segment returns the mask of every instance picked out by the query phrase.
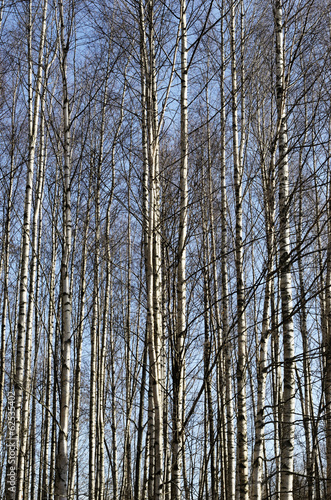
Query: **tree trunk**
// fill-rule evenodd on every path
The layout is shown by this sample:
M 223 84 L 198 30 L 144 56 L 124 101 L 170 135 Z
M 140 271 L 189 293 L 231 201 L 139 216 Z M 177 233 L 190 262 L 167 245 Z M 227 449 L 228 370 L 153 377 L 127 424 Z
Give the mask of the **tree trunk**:
M 282 309 L 284 364 L 284 373 L 283 416 L 281 442 L 281 500 L 293 500 L 293 461 L 295 414 L 295 373 L 294 350 L 294 335 L 292 311 L 292 301 L 290 257 L 289 189 L 288 170 L 288 147 L 286 113 L 286 103 L 284 30 L 282 4 L 281 0 L 276 0 L 274 6 L 274 15 L 276 42 L 276 85 L 277 103 L 279 158 L 278 162 L 279 182 L 279 199 L 280 239 L 279 244 L 280 264 L 280 282 Z
M 248 462 L 247 439 L 246 383 L 246 350 L 247 338 L 245 312 L 245 298 L 244 285 L 243 262 L 242 221 L 242 205 L 243 201 L 242 194 L 243 162 L 243 157 L 242 153 L 243 149 L 244 123 L 242 123 L 241 130 L 241 144 L 239 148 L 238 133 L 238 100 L 237 77 L 235 28 L 235 13 L 234 2 L 231 0 L 230 18 L 231 54 L 232 82 L 232 119 L 233 141 L 234 182 L 236 207 L 235 254 L 235 261 L 237 280 L 237 310 L 238 332 L 238 351 L 237 374 L 238 412 L 237 426 L 238 466 L 238 478 L 239 496 L 240 500 L 248 500 Z M 243 119 L 243 108 L 242 111 L 242 121 Z
M 56 500 L 66 500 L 68 492 L 68 439 L 69 417 L 70 391 L 71 336 L 71 301 L 69 271 L 69 262 L 71 251 L 71 233 L 72 229 L 71 216 L 71 165 L 70 142 L 70 118 L 68 88 L 67 77 L 67 58 L 69 47 L 69 40 L 65 40 L 65 24 L 63 6 L 62 0 L 59 0 L 59 6 L 60 26 L 59 39 L 61 59 L 60 64 L 62 77 L 63 95 L 63 108 L 62 106 L 64 134 L 63 140 L 64 154 L 64 171 L 63 214 L 63 244 L 61 268 L 61 281 L 62 291 L 61 295 L 62 317 L 61 344 L 61 379 L 60 384 L 61 388 L 60 407 L 60 426 L 58 438 L 58 447 L 56 461 L 55 494 Z
M 184 390 L 186 321 L 186 248 L 187 226 L 187 214 L 188 192 L 187 181 L 188 159 L 188 128 L 187 105 L 187 87 L 188 81 L 187 70 L 187 44 L 186 11 L 186 0 L 181 0 L 181 151 L 180 174 L 180 202 L 179 231 L 177 255 L 178 264 L 177 281 L 177 329 L 175 335 L 175 349 L 173 363 L 173 431 L 172 454 L 172 484 L 171 499 L 178 500 L 181 498 L 181 476 L 183 457 L 183 433 L 184 409 L 183 405 L 184 399 Z
M 46 27 L 47 0 L 45 0 L 43 7 L 43 17 L 40 40 L 38 59 L 38 72 L 34 83 L 35 89 L 35 93 L 33 96 L 32 37 L 32 2 L 30 0 L 29 5 L 28 36 L 28 75 L 29 147 L 28 168 L 25 193 L 23 229 L 21 248 L 21 265 L 20 286 L 19 307 L 18 330 L 16 358 L 16 369 L 14 378 L 15 388 L 15 439 L 18 440 L 20 435 L 21 421 L 21 409 L 23 392 L 24 370 L 24 356 L 25 340 L 27 324 L 27 299 L 28 271 L 30 247 L 30 230 L 33 180 L 36 144 L 39 118 L 43 63 Z M 22 484 L 22 472 L 17 471 L 18 485 L 17 494 L 21 494 Z M 8 500 L 14 500 L 13 492 L 7 491 Z M 18 465 L 18 449 L 16 449 L 16 468 Z

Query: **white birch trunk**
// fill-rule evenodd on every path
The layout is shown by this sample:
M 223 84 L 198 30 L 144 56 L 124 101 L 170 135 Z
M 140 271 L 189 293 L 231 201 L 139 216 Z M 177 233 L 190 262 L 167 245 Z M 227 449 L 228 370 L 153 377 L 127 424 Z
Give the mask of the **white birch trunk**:
M 147 64 L 147 50 L 144 15 L 142 2 L 139 3 L 140 31 L 141 38 L 142 78 L 142 105 L 147 104 L 146 120 L 143 124 L 143 150 L 145 155 L 148 146 L 148 153 L 149 173 L 146 172 L 147 158 L 145 160 L 143 204 L 144 208 L 144 230 L 147 297 L 147 313 L 148 347 L 150 367 L 152 403 L 149 400 L 150 455 L 150 469 L 149 494 L 153 495 L 151 489 L 153 483 L 154 499 L 163 499 L 163 410 L 161 384 L 162 371 L 161 366 L 161 346 L 162 332 L 161 309 L 161 263 L 159 191 L 159 152 L 158 135 L 159 131 L 158 122 L 154 39 L 153 0 L 148 2 L 149 16 L 149 59 Z
M 109 340 L 110 344 L 111 366 L 111 393 L 112 397 L 111 408 L 111 413 L 112 421 L 111 425 L 112 431 L 112 457 L 113 461 L 112 468 L 113 490 L 114 498 L 117 498 L 118 492 L 118 475 L 117 430 L 116 398 L 116 382 L 115 365 L 114 361 L 115 353 L 113 331 L 112 302 L 113 292 L 113 288 L 111 274 L 112 269 L 110 264 L 110 281 L 109 285 L 110 289 L 110 323 L 109 327 L 110 331 L 110 338 Z M 111 256 L 110 249 L 108 245 L 108 255 Z M 111 263 L 111 259 L 110 258 L 108 263 Z M 107 227 L 109 223 L 107 220 Z
M 28 48 L 28 73 L 29 105 L 29 152 L 24 207 L 24 211 L 23 230 L 21 248 L 21 265 L 20 284 L 19 307 L 16 359 L 16 369 L 14 378 L 15 388 L 15 420 L 16 460 L 18 451 L 18 441 L 20 433 L 21 423 L 21 410 L 23 389 L 24 371 L 24 355 L 25 339 L 27 323 L 27 298 L 28 270 L 30 247 L 30 231 L 34 166 L 40 107 L 43 61 L 43 54 L 45 41 L 46 25 L 47 1 L 43 4 L 43 17 L 40 40 L 38 60 L 38 69 L 35 84 L 35 93 L 33 96 L 32 40 L 32 2 L 30 0 L 29 5 Z M 14 498 L 9 494 L 8 498 Z
M 237 70 L 236 62 L 235 13 L 234 2 L 231 1 L 230 18 L 231 54 L 232 84 L 232 118 L 233 140 L 234 180 L 236 209 L 235 254 L 235 260 L 237 280 L 237 307 L 238 329 L 238 351 L 237 374 L 238 412 L 237 426 L 238 480 L 239 496 L 240 500 L 248 500 L 248 465 L 247 432 L 246 389 L 246 351 L 247 335 L 246 330 L 245 307 L 244 279 L 243 268 L 242 218 L 242 182 L 243 172 L 242 158 L 244 126 L 246 125 L 242 122 L 241 133 L 241 146 L 239 151 L 238 128 L 238 107 Z
M 49 281 L 50 285 L 49 313 L 48 318 L 47 354 L 47 373 L 46 378 L 47 382 L 45 404 L 45 442 L 43 462 L 42 495 L 42 500 L 48 500 L 47 492 L 49 491 L 50 496 L 52 491 L 49 482 L 52 482 L 47 473 L 49 462 L 49 445 L 51 407 L 52 373 L 53 347 L 54 320 L 55 312 L 55 276 L 56 258 L 57 240 L 55 227 L 53 225 L 52 234 L 52 246 L 51 269 Z M 52 222 L 56 220 L 55 215 L 57 211 L 57 203 L 53 205 L 52 216 Z M 58 176 L 56 171 L 55 192 L 58 190 Z
M 95 201 L 95 236 L 94 240 L 93 291 L 91 335 L 90 374 L 90 396 L 89 419 L 89 496 L 91 500 L 96 497 L 96 460 L 97 416 L 97 347 L 99 336 L 98 318 L 99 308 L 99 251 L 100 229 L 100 182 L 101 170 L 100 164 L 95 182 L 95 191 L 94 195 Z M 94 168 L 93 157 L 90 167 L 92 173 Z
M 284 362 L 284 370 L 283 417 L 281 437 L 281 500 L 293 500 L 293 465 L 295 414 L 295 373 L 294 350 L 294 336 L 292 310 L 292 299 L 290 261 L 290 235 L 289 212 L 288 146 L 286 116 L 286 100 L 284 46 L 284 30 L 282 4 L 282 0 L 276 0 L 274 4 L 274 13 L 276 44 L 276 84 L 277 102 L 279 154 L 279 189 L 280 235 L 279 247 L 280 259 L 280 283 L 282 307 Z
M 185 410 L 183 406 L 184 396 L 185 348 L 186 324 L 186 253 L 187 219 L 188 188 L 187 183 L 188 157 L 188 132 L 187 99 L 188 70 L 187 65 L 187 39 L 186 16 L 186 0 L 181 0 L 181 151 L 180 174 L 180 204 L 179 227 L 179 235 L 177 255 L 178 263 L 177 286 L 177 329 L 175 339 L 175 349 L 173 365 L 173 432 L 172 455 L 172 488 L 171 495 L 172 499 L 177 500 L 181 499 L 181 476 L 183 457 L 183 423 Z
M 61 379 L 60 384 L 61 388 L 60 407 L 60 426 L 58 438 L 58 447 L 56 461 L 55 494 L 56 500 L 66 500 L 68 492 L 68 439 L 69 417 L 70 391 L 71 336 L 71 300 L 69 270 L 69 262 L 71 251 L 72 232 L 71 211 L 71 196 L 70 192 L 71 176 L 70 131 L 70 121 L 69 102 L 67 78 L 67 56 L 69 48 L 68 43 L 65 39 L 65 25 L 63 5 L 62 0 L 59 0 L 60 33 L 58 34 L 60 39 L 60 62 L 62 78 L 63 94 L 63 107 L 62 105 L 64 134 L 63 141 L 64 150 L 63 215 L 63 249 L 61 267 L 61 281 L 62 291 L 61 295 L 62 307 L 61 355 Z
M 225 84 L 225 52 L 223 19 L 224 13 L 224 6 L 223 3 L 221 13 L 222 17 L 221 34 L 221 57 L 222 61 L 221 70 L 221 160 L 221 272 L 222 280 L 221 285 L 222 289 L 221 310 L 222 323 L 224 347 L 224 370 L 227 375 L 225 381 L 226 415 L 227 449 L 227 475 L 225 479 L 226 485 L 226 500 L 234 500 L 235 496 L 235 466 L 234 421 L 233 405 L 232 370 L 232 365 L 231 354 L 232 348 L 229 336 L 229 315 L 228 310 L 229 306 L 228 289 L 227 251 L 228 247 L 227 230 L 227 198 L 226 175 L 226 115 Z
M 38 183 L 34 211 L 32 229 L 32 258 L 30 268 L 30 282 L 27 319 L 26 328 L 25 353 L 23 389 L 23 401 L 21 413 L 21 425 L 20 444 L 18 462 L 16 493 L 18 498 L 22 495 L 24 478 L 25 462 L 27 458 L 30 409 L 30 395 L 32 391 L 32 377 L 31 368 L 32 346 L 33 320 L 34 308 L 38 298 L 35 289 L 37 281 L 36 276 L 38 260 L 38 255 L 37 250 L 38 244 L 39 230 L 38 223 L 41 224 L 40 216 L 44 185 L 44 174 L 46 158 L 44 155 L 44 138 L 42 134 L 40 144 L 41 152 L 40 165 L 38 179 Z M 41 107 L 44 108 L 44 103 Z

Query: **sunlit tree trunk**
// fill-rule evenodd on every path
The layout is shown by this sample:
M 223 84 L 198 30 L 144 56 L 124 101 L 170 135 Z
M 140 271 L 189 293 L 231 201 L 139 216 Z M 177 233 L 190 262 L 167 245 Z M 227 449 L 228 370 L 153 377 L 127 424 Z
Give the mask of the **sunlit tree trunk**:
M 117 434 L 117 423 L 116 400 L 116 384 L 115 363 L 114 359 L 115 355 L 113 324 L 113 289 L 112 272 L 111 257 L 109 260 L 109 304 L 110 310 L 109 333 L 110 355 L 111 359 L 110 366 L 111 401 L 111 419 L 112 451 L 111 455 L 112 461 L 112 486 L 114 498 L 117 498 L 118 492 L 118 457 Z M 110 248 L 110 244 L 108 244 L 107 253 L 110 257 L 112 256 Z M 107 220 L 107 226 L 109 223 Z
M 150 149 L 149 153 L 150 163 L 151 194 L 150 201 L 150 216 L 152 243 L 151 249 L 152 266 L 153 280 L 152 278 L 153 302 L 153 335 L 151 338 L 150 349 L 151 367 L 153 379 L 153 394 L 155 421 L 155 438 L 154 442 L 155 452 L 155 476 L 154 491 L 155 499 L 162 499 L 164 495 L 163 474 L 163 446 L 164 442 L 163 437 L 163 397 L 161 385 L 162 377 L 161 363 L 162 345 L 161 292 L 161 261 L 160 206 L 160 180 L 159 157 L 159 131 L 156 68 L 154 20 L 154 0 L 150 0 L 149 11 L 149 34 L 150 68 L 149 94 L 148 107 L 150 138 Z
M 55 494 L 56 500 L 66 500 L 68 492 L 68 440 L 69 418 L 70 390 L 71 337 L 71 301 L 69 271 L 69 262 L 71 251 L 72 233 L 71 210 L 71 175 L 70 132 L 70 117 L 67 72 L 67 58 L 69 47 L 69 38 L 65 40 L 65 25 L 64 10 L 62 1 L 60 0 L 58 5 L 59 17 L 59 25 L 60 65 L 62 80 L 63 104 L 62 102 L 63 124 L 64 131 L 63 138 L 63 151 L 64 155 L 63 178 L 63 243 L 61 269 L 61 301 L 62 319 L 61 342 L 61 379 L 60 384 L 61 388 L 60 405 L 60 426 L 58 438 L 58 447 L 56 461 Z
M 15 439 L 19 440 L 21 425 L 21 409 L 23 392 L 25 339 L 27 326 L 27 303 L 28 271 L 30 247 L 30 233 L 32 198 L 35 154 L 39 119 L 44 50 L 46 27 L 47 0 L 44 1 L 43 8 L 43 14 L 38 57 L 38 68 L 35 82 L 33 82 L 32 39 L 32 1 L 29 2 L 28 37 L 28 99 L 29 121 L 29 149 L 24 208 L 23 228 L 21 248 L 21 262 L 19 310 L 16 358 L 16 368 L 14 380 L 15 386 Z M 22 484 L 22 479 L 18 481 L 16 495 L 21 494 Z M 8 499 L 14 499 L 13 492 L 7 490 Z M 16 456 L 18 460 L 18 449 L 16 449 Z M 22 478 L 22 472 L 16 475 Z M 18 441 L 16 445 L 18 448 Z
M 181 477 L 183 457 L 183 444 L 184 396 L 185 352 L 186 318 L 186 248 L 187 226 L 187 213 L 188 193 L 187 180 L 188 158 L 188 129 L 187 106 L 187 86 L 188 82 L 187 71 L 187 52 L 186 1 L 182 0 L 181 3 L 181 150 L 180 173 L 180 203 L 179 226 L 179 234 L 177 256 L 178 261 L 177 284 L 177 318 L 175 338 L 175 349 L 173 363 L 173 432 L 172 455 L 172 488 L 171 495 L 172 499 L 177 500 L 181 499 Z
M 234 177 L 236 225 L 235 234 L 235 259 L 237 282 L 237 306 L 238 350 L 237 373 L 237 390 L 238 410 L 237 429 L 238 465 L 237 463 L 239 495 L 240 500 L 248 500 L 248 465 L 247 432 L 246 389 L 246 350 L 247 338 L 245 312 L 245 298 L 244 285 L 243 262 L 242 221 L 242 207 L 243 201 L 242 192 L 243 164 L 244 123 L 241 123 L 241 143 L 239 146 L 238 131 L 238 99 L 237 76 L 235 26 L 236 22 L 234 2 L 231 0 L 230 15 L 231 72 L 232 76 L 232 122 Z M 241 91 L 243 94 L 243 87 Z
M 99 324 L 98 320 L 99 306 L 99 260 L 100 220 L 100 182 L 101 170 L 100 164 L 96 174 L 96 179 L 92 181 L 94 183 L 95 215 L 95 227 L 94 250 L 93 255 L 94 259 L 93 266 L 93 291 L 91 335 L 90 374 L 90 397 L 89 420 L 89 496 L 91 500 L 96 498 L 96 454 L 97 444 L 96 445 L 97 434 L 97 354 L 98 356 L 97 347 L 99 339 Z M 94 158 L 91 158 L 91 172 L 93 171 L 94 163 Z
M 55 308 L 55 287 L 56 257 L 58 241 L 55 225 L 56 218 L 58 207 L 58 201 L 53 204 L 52 211 L 52 234 L 51 238 L 52 242 L 51 251 L 51 265 L 49 281 L 49 309 L 47 329 L 48 334 L 46 339 L 47 351 L 46 381 L 47 381 L 45 401 L 45 419 L 44 430 L 45 434 L 43 464 L 42 491 L 42 500 L 47 500 L 47 494 L 49 490 L 50 498 L 52 495 L 52 488 L 53 482 L 52 473 L 48 478 L 49 462 L 51 457 L 49 455 L 49 450 L 51 423 L 51 412 L 54 411 L 54 404 L 52 409 L 51 407 L 52 387 L 52 379 L 53 349 L 54 324 Z M 56 201 L 59 190 L 58 181 L 58 170 L 56 170 L 54 191 Z
M 290 260 L 290 249 L 289 196 L 288 147 L 286 113 L 286 93 L 285 70 L 284 26 L 282 4 L 281 0 L 276 0 L 274 4 L 274 14 L 276 45 L 276 86 L 277 104 L 279 157 L 278 162 L 279 184 L 279 203 L 280 235 L 279 246 L 280 264 L 280 286 L 282 309 L 284 364 L 284 391 L 283 416 L 281 442 L 281 500 L 291 500 L 293 496 L 293 462 L 295 415 L 295 373 L 294 350 L 294 333 L 292 311 L 292 300 Z
M 31 246 L 32 248 L 32 257 L 30 267 L 30 274 L 31 278 L 30 282 L 27 319 L 26 328 L 25 353 L 23 389 L 23 401 L 21 415 L 21 427 L 20 444 L 18 462 L 17 487 L 17 492 L 18 498 L 22 495 L 24 478 L 24 471 L 26 467 L 26 461 L 28 458 L 28 442 L 30 411 L 30 402 L 32 390 L 32 375 L 31 368 L 32 346 L 33 321 L 35 304 L 39 302 L 36 292 L 38 256 L 39 225 L 41 225 L 41 208 L 44 186 L 44 175 L 46 158 L 41 154 L 38 176 L 36 198 L 33 217 Z M 40 146 L 41 151 L 44 152 L 44 136 L 42 135 Z
M 148 150 L 148 173 L 146 172 L 147 160 L 144 161 L 145 167 L 143 187 L 145 259 L 147 291 L 147 314 L 148 346 L 150 370 L 149 417 L 149 454 L 150 460 L 149 483 L 149 495 L 154 495 L 155 499 L 163 499 L 163 410 L 161 384 L 160 380 L 162 376 L 161 363 L 161 342 L 162 336 L 161 303 L 160 218 L 159 195 L 160 191 L 159 168 L 159 133 L 156 82 L 154 26 L 154 0 L 149 0 L 148 4 L 149 32 L 148 40 L 149 46 L 147 52 L 147 40 L 145 28 L 145 18 L 142 1 L 139 5 L 139 20 L 140 26 L 142 69 L 142 104 L 146 103 L 146 120 L 142 124 L 143 130 L 142 137 L 144 155 Z
M 221 311 L 224 351 L 225 392 L 226 418 L 227 450 L 227 471 L 225 479 L 225 486 L 226 500 L 234 500 L 235 496 L 235 455 L 233 398 L 232 375 L 232 364 L 231 355 L 232 349 L 229 331 L 229 312 L 228 275 L 228 264 L 227 255 L 228 249 L 227 226 L 228 222 L 227 217 L 228 210 L 227 203 L 226 168 L 226 109 L 225 86 L 225 52 L 224 29 L 223 14 L 224 16 L 224 6 L 223 3 L 221 13 L 222 17 L 221 32 L 221 80 L 220 84 L 221 98 L 221 137 L 220 144 L 221 206 L 221 289 Z

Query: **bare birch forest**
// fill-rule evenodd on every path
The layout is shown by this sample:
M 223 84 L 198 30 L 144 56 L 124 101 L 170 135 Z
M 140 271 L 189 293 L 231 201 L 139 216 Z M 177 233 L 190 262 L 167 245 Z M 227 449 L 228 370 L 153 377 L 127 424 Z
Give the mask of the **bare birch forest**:
M 9 500 L 331 500 L 331 0 L 0 0 L 0 306 L 1 322 L 0 397 L 0 498 Z

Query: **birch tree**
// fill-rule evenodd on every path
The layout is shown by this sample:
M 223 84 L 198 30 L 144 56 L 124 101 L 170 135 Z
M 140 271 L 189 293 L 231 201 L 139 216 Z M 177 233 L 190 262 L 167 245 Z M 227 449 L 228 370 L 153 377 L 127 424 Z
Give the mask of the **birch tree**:
M 66 40 L 64 6 L 61 1 L 58 5 L 58 21 L 59 55 L 62 83 L 63 143 L 63 154 L 64 158 L 63 173 L 63 236 L 61 270 L 61 302 L 62 318 L 61 341 L 61 375 L 60 424 L 58 439 L 58 447 L 56 459 L 55 497 L 60 500 L 67 498 L 68 478 L 68 443 L 70 384 L 71 342 L 71 300 L 69 276 L 69 263 L 72 239 L 71 233 L 72 229 L 71 216 L 71 171 L 70 118 L 67 71 L 67 61 L 70 37 L 70 30 Z M 73 12 L 69 13 L 73 17 Z
M 29 150 L 24 207 L 24 214 L 21 247 L 20 295 L 19 302 L 19 311 L 16 358 L 15 381 L 15 398 L 16 412 L 15 421 L 16 457 L 16 467 L 18 458 L 18 441 L 20 433 L 21 423 L 21 409 L 23 393 L 24 358 L 25 336 L 30 343 L 31 330 L 27 331 L 27 312 L 28 290 L 28 271 L 30 248 L 30 237 L 31 215 L 33 184 L 35 156 L 39 120 L 42 77 L 42 67 L 44 51 L 46 24 L 47 2 L 43 4 L 43 20 L 42 24 L 38 57 L 38 67 L 36 81 L 33 83 L 32 29 L 33 31 L 32 18 L 32 2 L 29 2 L 28 9 L 28 24 L 27 28 L 28 36 L 27 42 L 28 62 L 28 99 L 29 121 Z M 15 498 L 13 491 L 8 489 L 7 494 L 9 499 Z M 22 478 L 18 485 L 17 494 L 21 494 L 22 482 Z M 20 474 L 21 478 L 24 467 L 24 462 Z
M 187 90 L 188 81 L 187 54 L 186 1 L 182 0 L 180 10 L 181 22 L 181 144 L 180 177 L 180 204 L 179 225 L 178 258 L 177 299 L 177 328 L 175 340 L 175 351 L 173 363 L 173 388 L 174 394 L 173 407 L 173 411 L 172 478 L 172 490 L 171 497 L 175 499 L 179 499 L 181 495 L 181 473 L 183 457 L 183 448 L 184 438 L 183 431 L 184 409 L 185 360 L 186 306 L 186 251 L 188 190 L 187 183 L 188 155 Z
M 242 205 L 243 201 L 242 196 L 243 166 L 243 147 L 245 140 L 245 134 L 244 111 L 243 106 L 244 98 L 242 101 L 242 110 L 241 139 L 239 145 L 238 132 L 238 99 L 237 76 L 236 47 L 235 9 L 234 2 L 231 2 L 230 11 L 230 28 L 232 91 L 232 117 L 233 151 L 234 177 L 236 210 L 235 257 L 237 280 L 237 305 L 238 327 L 238 353 L 237 376 L 238 408 L 237 436 L 238 444 L 238 471 L 239 493 L 241 500 L 247 500 L 248 496 L 248 467 L 247 444 L 247 425 L 246 402 L 246 346 L 247 338 L 245 312 L 245 300 L 243 266 Z M 242 88 L 244 84 L 244 80 L 242 79 Z M 243 95 L 243 87 L 241 92 Z
M 282 308 L 283 341 L 284 355 L 284 395 L 281 446 L 281 500 L 288 500 L 293 498 L 293 462 L 295 415 L 295 379 L 294 356 L 294 335 L 292 311 L 292 291 L 290 263 L 290 237 L 289 214 L 288 146 L 286 112 L 286 90 L 285 67 L 284 26 L 282 2 L 276 1 L 273 6 L 275 27 L 276 71 L 277 120 L 279 156 L 278 161 L 279 184 L 280 237 L 279 242 L 280 264 L 280 281 Z

